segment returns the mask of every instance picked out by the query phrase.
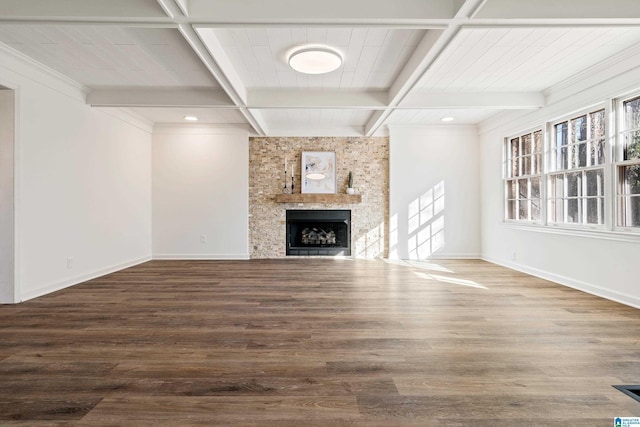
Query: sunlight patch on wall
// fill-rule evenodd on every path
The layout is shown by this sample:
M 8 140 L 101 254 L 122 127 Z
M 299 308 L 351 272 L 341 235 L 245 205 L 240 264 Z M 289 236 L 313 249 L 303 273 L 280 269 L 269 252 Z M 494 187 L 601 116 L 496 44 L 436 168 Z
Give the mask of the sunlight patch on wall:
M 385 230 L 384 223 L 381 223 L 364 234 L 355 242 L 355 256 L 358 258 L 379 258 L 384 256 L 385 242 Z
M 355 246 L 355 253 L 357 258 L 373 258 L 382 257 L 384 254 L 384 245 L 385 241 L 384 230 L 384 225 L 382 223 L 369 230 L 356 241 Z
M 389 226 L 390 230 L 389 243 L 390 247 L 389 254 L 389 258 L 394 259 L 399 259 L 398 252 L 398 214 L 394 214 L 390 219 Z
M 445 225 L 444 221 L 445 201 L 445 186 L 443 180 L 436 185 L 411 202 L 408 207 L 408 247 L 409 259 L 414 260 L 421 260 L 426 259 L 443 248 L 445 245 Z

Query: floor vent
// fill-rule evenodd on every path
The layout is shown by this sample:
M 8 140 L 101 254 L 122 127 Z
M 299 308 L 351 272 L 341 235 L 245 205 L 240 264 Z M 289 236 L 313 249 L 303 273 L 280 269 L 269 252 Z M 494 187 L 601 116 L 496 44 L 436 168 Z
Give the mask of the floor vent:
M 613 387 L 624 393 L 634 399 L 640 402 L 640 385 L 613 385 Z

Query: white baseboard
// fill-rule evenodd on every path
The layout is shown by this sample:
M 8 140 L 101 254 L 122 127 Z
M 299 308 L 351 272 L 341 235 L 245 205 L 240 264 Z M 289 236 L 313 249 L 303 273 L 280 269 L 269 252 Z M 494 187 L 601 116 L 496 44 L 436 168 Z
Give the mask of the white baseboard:
M 559 275 L 543 270 L 512 262 L 484 256 L 480 259 L 502 266 L 563 285 L 575 289 L 600 297 L 636 308 L 640 308 L 640 298 L 630 295 L 607 289 L 588 283 L 570 278 L 565 276 Z
M 70 287 L 89 280 L 127 268 L 149 261 L 153 258 L 149 256 L 137 259 L 102 269 L 93 272 L 80 275 L 69 278 L 63 281 L 51 284 L 32 290 L 22 292 L 18 300 L 19 302 L 23 302 L 38 297 Z
M 250 258 L 248 254 L 172 254 L 153 254 L 153 259 L 156 260 L 247 260 Z

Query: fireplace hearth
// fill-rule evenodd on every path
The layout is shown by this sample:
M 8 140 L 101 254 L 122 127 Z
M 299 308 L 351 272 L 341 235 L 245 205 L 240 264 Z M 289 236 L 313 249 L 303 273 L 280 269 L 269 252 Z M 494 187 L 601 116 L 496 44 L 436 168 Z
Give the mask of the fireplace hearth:
M 286 210 L 286 256 L 322 256 L 351 255 L 351 210 Z

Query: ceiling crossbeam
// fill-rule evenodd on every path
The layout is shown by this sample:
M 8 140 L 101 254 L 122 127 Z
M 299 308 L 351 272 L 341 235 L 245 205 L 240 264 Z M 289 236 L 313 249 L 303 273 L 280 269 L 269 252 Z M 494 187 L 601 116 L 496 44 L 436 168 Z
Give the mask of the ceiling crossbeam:
M 441 92 L 413 91 L 406 96 L 398 106 L 398 108 L 407 109 L 432 109 L 436 108 L 451 109 L 535 109 L 545 107 L 545 97 L 543 93 L 537 92 Z
M 230 100 L 224 91 L 217 89 L 201 88 L 157 89 L 136 89 L 127 88 L 123 89 L 112 89 L 94 90 L 89 93 L 87 97 L 87 103 L 93 106 L 100 107 L 196 107 L 219 108 L 234 108 L 236 107 Z

